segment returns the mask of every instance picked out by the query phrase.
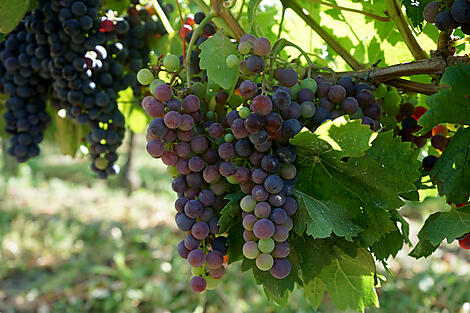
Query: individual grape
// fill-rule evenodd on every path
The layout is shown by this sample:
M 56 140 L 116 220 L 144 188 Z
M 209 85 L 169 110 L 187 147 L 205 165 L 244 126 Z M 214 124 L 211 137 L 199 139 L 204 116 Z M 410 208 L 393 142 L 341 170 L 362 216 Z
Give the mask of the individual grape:
M 183 101 L 183 112 L 188 113 L 192 113 L 198 111 L 200 108 L 200 101 L 198 97 L 194 95 L 189 95 L 185 97 Z
M 180 65 L 180 64 L 178 56 L 170 54 L 171 55 L 167 55 L 163 60 L 163 65 L 167 71 L 173 72 L 179 69 Z
M 175 202 L 175 208 L 179 213 L 183 213 L 184 211 L 184 205 L 190 200 L 184 197 L 179 197 Z
M 206 258 L 206 262 L 209 269 L 215 269 L 220 267 L 223 265 L 224 257 L 223 259 L 223 254 L 218 251 L 211 251 L 207 254 Z
M 283 189 L 283 180 L 277 175 L 271 175 L 267 177 L 264 182 L 264 186 L 267 192 L 272 193 L 270 194 L 275 194 L 279 192 Z
M 188 164 L 189 169 L 194 172 L 199 172 L 203 170 L 204 168 L 204 161 L 198 156 L 194 156 L 189 159 Z
M 366 116 L 361 118 L 362 122 L 361 123 L 365 125 L 369 125 L 372 130 L 377 131 L 380 129 L 380 123 L 379 123 L 373 119 L 369 117 Z
M 312 102 L 313 101 L 315 97 L 314 93 L 311 89 L 305 88 L 304 89 L 300 89 L 297 94 L 297 101 L 301 103 L 308 101 Z
M 218 123 L 213 123 L 209 126 L 208 131 L 208 133 L 210 137 L 214 138 L 214 139 L 223 137 L 224 135 L 224 129 L 222 125 Z
M 297 209 L 298 209 L 297 202 L 294 198 L 290 197 L 287 197 L 286 200 L 285 204 L 282 207 L 289 216 L 291 216 L 296 213 Z
M 149 125 L 148 130 L 151 135 L 155 137 L 161 137 L 165 136 L 168 131 L 168 129 L 165 125 L 164 120 L 160 118 L 155 118 L 157 119 L 152 120 L 150 124 Z
M 227 238 L 223 236 L 219 236 L 213 240 L 212 243 L 212 249 L 218 251 L 219 251 L 224 255 L 226 254 L 227 250 Z
M 204 272 L 204 268 L 202 267 L 191 267 L 191 274 L 194 276 L 199 276 L 203 274 Z
M 258 246 L 258 244 L 254 241 L 247 241 L 243 246 L 242 251 L 244 256 L 248 259 L 255 259 L 259 256 L 260 252 Z
M 455 0 L 455 1 L 452 6 L 451 10 L 451 14 L 454 20 L 458 22 L 463 24 L 466 23 L 470 23 L 470 3 L 466 0 Z
M 150 84 L 154 79 L 152 72 L 148 69 L 145 68 L 140 70 L 139 71 L 137 74 L 137 80 L 140 84 L 145 86 Z
M 294 147 L 290 146 L 280 146 L 276 151 L 276 155 L 281 162 L 286 163 L 291 163 L 295 161 L 296 157 L 296 152 Z
M 252 189 L 254 185 L 254 183 L 252 181 L 248 180 L 248 181 L 240 183 L 240 188 L 243 193 L 248 195 L 251 194 Z
M 291 87 L 292 86 L 296 84 L 298 80 L 298 76 L 297 72 L 292 69 L 288 68 L 283 68 L 285 69 L 280 70 L 279 75 L 279 83 L 283 86 Z
M 256 202 L 252 196 L 248 195 L 241 199 L 240 204 L 241 209 L 246 212 L 253 212 L 254 208 L 255 210 Z
M 294 179 L 296 177 L 297 173 L 296 167 L 292 164 L 284 164 L 281 166 L 281 170 L 280 173 L 282 178 L 288 180 Z
M 189 252 L 187 259 L 189 264 L 193 267 L 199 267 L 203 266 L 206 260 L 206 257 L 203 251 L 199 249 L 196 249 Z
M 243 119 L 246 119 L 251 113 L 250 109 L 247 107 L 243 107 L 238 111 L 239 113 L 239 117 Z
M 244 127 L 249 134 L 257 133 L 264 129 L 265 125 L 265 121 L 262 115 L 261 115 L 257 113 L 253 113 L 249 115 L 248 115 L 244 121 Z
M 280 162 L 278 158 L 273 155 L 267 155 L 263 157 L 261 161 L 261 166 L 264 171 L 271 174 L 275 173 L 279 170 L 280 166 Z
M 211 22 L 210 22 L 203 26 L 202 33 L 205 35 L 210 37 L 211 36 L 215 34 L 217 30 L 216 26 Z
M 258 87 L 256 83 L 252 81 L 248 80 L 244 80 L 240 85 L 239 87 L 239 91 L 241 96 L 247 99 L 251 99 L 255 97 L 257 95 Z
M 209 275 L 215 279 L 219 279 L 223 277 L 225 272 L 225 268 L 226 267 L 222 266 L 216 269 L 209 269 Z
M 291 102 L 291 97 L 289 93 L 283 89 L 279 88 L 275 92 L 272 97 L 272 102 L 275 108 L 282 110 L 287 108 Z
M 188 234 L 185 239 L 184 242 L 185 247 L 189 250 L 194 250 L 198 248 L 200 244 L 200 241 L 196 239 L 190 234 Z
M 167 165 L 175 166 L 178 160 L 178 156 L 177 155 L 174 151 L 170 150 L 165 150 L 167 151 L 164 151 L 161 157 L 164 164 Z
M 434 148 L 442 151 L 445 150 L 448 144 L 448 140 L 447 139 L 444 135 L 438 134 L 436 135 L 434 135 L 431 139 L 431 144 Z
M 189 131 L 193 129 L 195 124 L 194 120 L 192 116 L 188 114 L 182 114 L 181 117 L 181 123 L 179 127 L 180 130 L 185 131 Z
M 145 103 L 144 108 L 147 114 L 148 115 L 153 118 L 161 118 L 163 117 L 165 113 L 163 104 L 152 97 L 150 97 L 151 99 Z M 142 103 L 144 103 L 143 100 Z
M 269 218 L 270 218 L 270 220 L 276 224 L 280 225 L 284 224 L 287 220 L 287 214 L 285 210 L 280 208 L 277 208 L 273 210 Z
M 210 232 L 208 224 L 204 222 L 197 222 L 192 226 L 191 231 L 191 232 L 195 239 L 202 240 L 206 238 Z
M 264 116 L 268 115 L 272 110 L 273 105 L 270 98 L 264 95 L 258 95 L 253 99 L 250 107 L 252 111 L 261 115 Z
M 470 249 L 470 235 L 467 234 L 464 238 L 460 239 L 459 238 L 459 243 L 460 247 L 466 250 Z
M 266 239 L 262 239 L 258 241 L 258 248 L 261 253 L 270 253 L 274 250 L 275 244 L 274 240 L 270 238 Z
M 280 279 L 286 278 L 290 273 L 291 271 L 291 265 L 289 261 L 285 259 L 275 259 L 274 262 L 273 266 L 271 267 L 270 272 L 275 278 Z
M 243 233 L 243 237 L 245 241 L 257 241 L 257 239 L 254 235 L 252 231 L 244 230 Z
M 242 224 L 245 230 L 252 231 L 254 226 L 254 225 L 258 220 L 253 214 L 249 214 L 245 216 L 242 221 Z
M 444 125 L 436 125 L 432 130 L 432 134 L 433 136 L 437 135 L 441 135 L 446 136 L 448 135 L 448 128 Z
M 423 162 L 423 169 L 428 172 L 432 170 L 435 164 L 437 163 L 438 159 L 437 157 L 432 155 L 429 155 L 425 157 L 422 162 Z
M 285 226 L 281 225 L 276 225 L 275 227 L 275 231 L 273 235 L 273 239 L 277 242 L 283 242 L 287 240 L 289 235 L 289 231 Z M 286 223 L 287 221 L 287 215 L 286 217 Z
M 181 125 L 182 121 L 182 117 L 180 113 L 174 111 L 170 111 L 166 113 L 164 117 L 164 122 L 166 126 L 170 129 L 176 129 Z
M 165 102 L 170 100 L 173 96 L 173 92 L 171 86 L 170 86 L 167 84 L 159 84 L 155 89 L 155 97 L 158 101 Z
M 237 68 L 239 66 L 240 62 L 239 58 L 236 55 L 232 54 L 226 57 L 226 63 L 229 68 Z
M 265 180 L 268 175 L 263 170 L 258 168 L 253 171 L 251 177 L 253 181 L 257 184 L 263 184 Z
M 315 124 L 319 125 L 321 124 L 330 117 L 330 113 L 329 110 L 321 106 L 320 105 L 317 109 L 315 114 L 313 118 Z
M 192 291 L 200 293 L 206 289 L 207 285 L 206 279 L 200 276 L 194 276 L 190 281 L 190 287 Z
M 302 81 L 300 84 L 300 89 L 309 89 L 314 93 L 316 92 L 317 88 L 317 83 L 314 79 L 310 78 L 307 78 L 303 80 Z
M 265 153 L 269 151 L 271 149 L 272 145 L 272 141 L 268 140 L 266 142 L 254 145 L 255 150 L 260 152 Z M 267 134 L 269 140 L 269 136 L 270 135 L 263 131 L 262 138 L 266 138 L 265 137 Z
M 296 119 L 287 119 L 289 120 L 285 121 L 282 127 L 282 135 L 288 138 L 291 138 L 298 134 L 301 130 L 302 126 L 298 120 Z M 319 110 L 319 108 L 317 111 L 318 114 Z
M 200 192 L 198 196 L 198 200 L 205 206 L 209 206 L 214 204 L 215 200 L 215 196 L 213 192 L 210 190 L 205 189 Z
M 249 169 L 245 167 L 238 167 L 235 172 L 234 174 L 235 180 L 239 183 L 248 182 L 251 176 L 251 173 Z
M 200 24 L 204 19 L 207 16 L 202 12 L 197 12 L 194 16 L 194 21 L 196 24 Z
M 240 42 L 246 42 L 253 43 L 255 41 L 256 37 L 254 35 L 250 34 L 246 34 L 244 35 L 240 38 Z
M 296 102 L 292 101 L 286 109 L 282 110 L 281 111 L 282 116 L 285 120 L 292 119 L 296 119 L 300 118 L 302 112 L 301 110 L 301 106 Z
M 409 117 L 402 120 L 402 126 L 403 130 L 409 131 L 411 132 L 415 132 L 417 129 L 418 125 L 416 120 L 410 117 Z
M 346 99 L 342 101 L 341 106 L 341 110 L 348 114 L 352 114 L 356 113 L 359 106 L 358 102 L 355 98 L 351 97 L 347 97 Z
M 238 111 L 230 111 L 227 115 L 226 120 L 229 127 L 231 127 L 234 121 L 240 117 Z
M 231 129 L 232 133 L 236 139 L 242 139 L 248 136 L 249 134 L 246 128 L 245 127 L 245 120 L 241 118 L 237 118 L 232 124 Z
M 253 226 L 253 232 L 256 237 L 260 239 L 265 239 L 270 238 L 274 234 L 275 228 L 273 222 L 267 219 L 261 219 L 257 221 L 256 221 Z
M 435 26 L 441 31 L 451 31 L 451 30 L 456 28 L 459 26 L 458 22 L 453 19 L 451 12 L 447 11 L 443 11 L 439 13 L 438 14 L 435 19 Z
M 282 120 L 281 116 L 277 113 L 272 112 L 265 116 L 265 128 L 269 133 L 274 134 L 280 131 L 280 130 L 282 126 Z
M 190 253 L 190 250 L 187 249 L 184 244 L 184 241 L 182 241 L 178 244 L 177 249 L 179 256 L 185 259 L 187 258 L 189 253 Z
M 249 160 L 252 166 L 260 167 L 261 165 L 261 161 L 265 154 L 258 151 L 255 151 L 250 155 Z
M 251 50 L 252 46 L 251 43 L 247 42 L 240 42 L 238 46 L 238 51 L 243 55 L 244 55 L 248 54 Z
M 291 231 L 293 228 L 293 222 L 292 218 L 289 217 L 287 220 L 287 222 L 282 226 L 284 226 L 289 230 L 287 231 Z
M 271 50 L 271 45 L 268 38 L 262 37 L 258 37 L 260 38 L 256 38 L 253 42 L 253 53 L 256 55 L 263 57 L 267 55 Z
M 229 96 L 227 92 L 223 91 L 220 91 L 216 93 L 215 98 L 216 103 L 220 105 L 224 105 L 226 103 Z
M 153 157 L 155 158 L 159 158 L 163 154 L 165 147 L 164 148 L 164 143 L 159 139 L 151 139 L 147 144 L 146 148 L 148 153 Z
M 326 81 L 322 81 L 318 83 L 317 92 L 320 97 L 327 97 L 330 89 L 332 85 L 330 82 Z
M 188 166 L 188 160 L 184 159 L 180 159 L 177 161 L 176 168 L 179 174 L 186 175 L 190 173 L 191 171 Z
M 177 227 L 182 231 L 187 231 L 191 230 L 192 226 L 195 224 L 195 220 L 190 218 L 184 214 L 181 214 L 177 216 L 176 221 Z
M 255 146 L 255 149 L 260 150 L 256 147 L 259 146 L 264 145 L 268 142 L 269 138 L 269 134 L 264 130 L 262 130 L 257 133 L 253 133 L 249 135 L 249 139 L 251 143 Z M 264 152 L 266 151 L 261 151 Z
M 197 154 L 201 154 L 203 153 L 207 150 L 208 146 L 208 142 L 206 138 L 204 136 L 200 135 L 196 135 L 190 142 L 191 148 L 192 151 Z
M 255 55 L 252 55 L 248 57 L 246 61 L 246 67 L 249 72 L 254 73 L 259 73 L 264 70 L 265 64 L 265 63 L 264 59 L 260 57 Z
M 154 97 L 155 93 L 156 87 L 162 84 L 164 84 L 164 81 L 160 79 L 156 79 L 154 80 L 150 83 L 149 90 L 150 92 Z
M 257 203 L 254 209 L 254 213 L 256 217 L 261 219 L 264 218 L 268 218 L 271 214 L 271 206 L 266 202 L 260 202 L 258 203 Z
M 268 271 L 273 265 L 273 257 L 269 254 L 260 254 L 256 259 L 256 265 L 258 268 L 259 269 L 263 271 Z
M 190 200 L 185 204 L 184 209 L 184 211 L 187 216 L 194 219 L 198 218 L 202 213 L 203 211 L 203 206 L 200 201 L 196 200 Z
M 235 151 L 238 156 L 243 157 L 248 157 L 253 151 L 253 149 L 252 145 L 248 139 L 240 139 L 242 140 L 238 140 L 235 145 Z
M 273 257 L 278 258 L 285 258 L 289 255 L 290 251 L 290 247 L 288 243 L 286 242 L 277 242 L 276 241 L 274 250 L 272 252 Z
M 425 7 L 423 11 L 423 16 L 425 20 L 429 23 L 435 23 L 435 21 L 436 17 L 440 10 L 440 6 L 439 1 L 431 1 L 433 2 L 429 2 Z
M 189 144 L 184 142 L 179 142 L 181 143 L 176 144 L 175 149 L 176 154 L 181 158 L 185 158 L 189 156 L 191 152 L 191 149 Z M 189 167 L 189 164 L 188 165 Z
M 220 179 L 220 174 L 218 168 L 218 166 L 214 165 L 210 165 L 206 167 L 203 172 L 203 177 L 206 182 L 210 184 L 213 184 L 219 181 Z
M 263 185 L 256 185 L 252 188 L 252 192 L 251 193 L 254 199 L 259 202 L 264 201 L 265 201 L 269 198 L 269 194 L 266 190 Z
M 228 177 L 234 174 L 236 169 L 234 164 L 230 162 L 226 161 L 223 162 L 219 164 L 219 171 L 222 176 L 227 177 Z
M 370 117 L 375 120 L 379 120 L 382 116 L 382 110 L 381 106 L 377 103 L 373 103 L 364 113 L 364 115 Z

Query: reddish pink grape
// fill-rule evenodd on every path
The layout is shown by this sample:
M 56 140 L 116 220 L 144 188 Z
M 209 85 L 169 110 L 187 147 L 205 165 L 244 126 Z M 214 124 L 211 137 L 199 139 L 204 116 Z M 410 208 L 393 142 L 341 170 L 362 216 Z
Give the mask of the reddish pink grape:
M 146 103 L 145 107 L 144 107 L 147 114 L 149 116 L 153 118 L 161 118 L 163 117 L 165 113 L 163 104 L 157 100 L 152 98 L 151 100 Z
M 211 184 L 215 183 L 219 181 L 221 176 L 217 165 L 210 165 L 206 167 L 203 172 L 203 177 L 206 182 L 210 184 Z
M 170 100 L 173 96 L 173 92 L 171 86 L 170 86 L 167 84 L 159 84 L 155 89 L 155 97 L 158 101 L 165 102 Z
M 245 127 L 245 120 L 239 118 L 235 120 L 234 120 L 231 127 L 232 133 L 236 139 L 241 139 L 247 137 L 249 133 L 248 132 Z
M 195 249 L 190 252 L 189 253 L 187 257 L 188 263 L 193 267 L 200 267 L 204 265 L 206 257 L 203 251 L 199 249 Z
M 201 157 L 197 156 L 193 156 L 195 157 L 191 157 L 188 162 L 188 166 L 192 172 L 199 172 L 203 170 L 204 168 L 204 162 Z
M 273 276 L 278 279 L 282 279 L 286 277 L 290 274 L 291 270 L 291 265 L 289 261 L 285 259 L 275 259 L 272 267 L 270 271 Z
M 176 165 L 176 164 L 178 160 L 178 156 L 175 151 L 170 150 L 166 150 L 168 151 L 164 151 L 161 157 L 164 164 L 167 165 L 172 166 Z
M 222 266 L 216 269 L 209 269 L 209 275 L 214 278 L 217 279 L 219 279 L 223 277 L 225 272 L 225 268 L 226 267 Z
M 206 258 L 206 262 L 209 269 L 216 269 L 222 266 L 223 264 L 224 258 L 222 253 L 218 251 L 212 251 L 208 253 Z
M 151 139 L 147 144 L 146 148 L 148 153 L 153 157 L 155 158 L 159 158 L 163 153 L 165 148 L 164 143 L 159 139 Z
M 257 84 L 254 82 L 249 80 L 245 80 L 240 84 L 239 89 L 240 95 L 245 98 L 250 99 L 254 98 L 257 94 L 258 88 Z
M 259 219 L 253 226 L 253 232 L 257 238 L 262 239 L 267 239 L 273 236 L 275 229 L 273 222 L 267 219 Z
M 183 130 L 184 131 L 189 131 L 193 129 L 195 124 L 194 120 L 192 116 L 188 114 L 182 114 L 181 117 L 181 123 L 179 127 L 179 129 Z
M 222 125 L 218 123 L 213 123 L 209 126 L 208 131 L 209 136 L 215 139 L 215 138 L 219 138 L 224 136 L 224 129 Z
M 195 276 L 191 279 L 190 283 L 190 287 L 192 291 L 200 293 L 201 292 L 205 290 L 207 286 L 207 282 L 206 281 L 203 277 L 199 276 Z
M 187 95 L 183 101 L 183 112 L 188 113 L 192 113 L 198 111 L 200 108 L 200 101 L 198 97 L 194 95 Z
M 238 167 L 235 172 L 234 175 L 236 181 L 240 183 L 245 182 L 246 182 L 250 179 L 251 175 L 251 173 L 249 169 L 245 167 Z
M 258 95 L 253 99 L 250 107 L 252 111 L 261 115 L 264 116 L 268 115 L 272 110 L 273 105 L 271 99 L 268 97 L 264 95 Z

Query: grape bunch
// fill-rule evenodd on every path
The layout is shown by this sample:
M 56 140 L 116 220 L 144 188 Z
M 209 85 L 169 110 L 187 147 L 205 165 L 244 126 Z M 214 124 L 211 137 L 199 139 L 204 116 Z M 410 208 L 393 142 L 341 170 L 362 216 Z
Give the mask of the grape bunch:
M 470 2 L 467 0 L 457 0 L 453 1 L 449 1 L 445 3 L 441 1 L 432 1 L 427 4 L 423 11 L 423 16 L 426 21 L 430 23 L 434 23 L 437 28 L 441 31 L 452 31 L 460 27 L 461 31 L 466 35 L 470 35 Z
M 50 118 L 46 111 L 46 102 L 50 77 L 49 72 L 45 69 L 49 61 L 48 54 L 47 37 L 44 32 L 44 25 L 41 21 L 43 15 L 40 10 L 36 9 L 21 21 L 14 31 L 9 34 L 4 42 L 0 43 L 0 53 L 1 73 L 0 84 L 3 88 L 3 92 L 10 97 L 5 103 L 6 111 L 4 117 L 6 124 L 6 132 L 12 135 L 8 152 L 20 163 L 38 155 L 40 151 L 38 145 L 43 139 L 43 135 Z
M 153 119 L 147 130 L 147 151 L 153 158 L 160 158 L 168 167 L 170 173 L 175 177 L 171 186 L 178 196 L 175 205 L 176 212 L 175 220 L 178 227 L 181 231 L 187 232 L 187 237 L 178 244 L 178 252 L 192 267 L 191 273 L 195 276 L 191 279 L 190 286 L 194 292 L 201 292 L 206 289 L 214 289 L 218 281 L 225 273 L 224 260 L 227 250 L 225 236 L 219 234 L 218 216 L 226 203 L 224 196 L 229 192 L 229 183 L 221 176 L 223 164 L 216 150 L 217 144 L 208 139 L 213 130 L 213 124 L 205 131 L 207 120 L 202 119 L 201 101 L 196 95 L 190 94 L 181 99 L 174 96 L 172 86 L 160 82 L 152 93 L 156 96 L 147 96 L 142 101 L 142 105 L 149 116 Z M 149 69 L 142 69 L 138 74 L 138 80 L 146 85 L 152 85 L 153 75 Z

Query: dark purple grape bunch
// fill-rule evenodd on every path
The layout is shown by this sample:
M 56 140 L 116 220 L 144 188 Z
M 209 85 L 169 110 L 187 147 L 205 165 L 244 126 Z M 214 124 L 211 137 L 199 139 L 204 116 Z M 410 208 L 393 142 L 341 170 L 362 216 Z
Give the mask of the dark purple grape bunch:
M 256 38 L 253 34 L 246 34 L 241 38 L 238 46 L 238 50 L 244 58 L 241 61 L 239 67 L 242 74 L 252 75 L 261 73 L 265 67 L 265 58 L 271 51 L 271 43 L 267 38 L 263 37 Z
M 39 7 L 25 17 L 0 45 L 0 80 L 1 92 L 9 96 L 5 103 L 6 111 L 4 115 L 6 133 L 12 135 L 7 153 L 14 157 L 20 163 L 38 155 L 40 151 L 38 144 L 43 140 L 43 135 L 50 118 L 46 110 L 46 103 L 48 91 L 51 81 L 48 65 L 51 60 L 49 56 L 49 48 L 45 31 L 44 12 Z
M 200 98 L 192 94 L 188 95 L 181 100 L 173 96 L 173 89 L 167 84 L 160 84 L 155 89 L 155 98 L 149 95 L 143 99 L 142 104 L 149 116 L 154 118 L 148 127 L 147 136 L 147 151 L 153 158 L 161 158 L 163 163 L 167 165 L 174 178 L 171 186 L 178 196 L 175 205 L 177 212 L 175 218 L 177 226 L 181 231 L 187 232 L 187 237 L 178 244 L 178 253 L 191 264 L 193 277 L 190 283 L 191 289 L 196 292 L 201 292 L 207 289 L 214 289 L 217 282 L 225 273 L 224 260 L 227 251 L 226 242 L 226 237 L 219 235 L 218 216 L 226 203 L 225 196 L 229 190 L 229 185 L 221 174 L 224 170 L 224 164 L 217 151 L 217 145 L 215 141 L 207 139 L 224 133 L 224 129 L 218 127 L 213 123 L 207 127 L 202 117 Z
M 446 31 L 450 32 L 460 27 L 461 31 L 466 35 L 470 35 L 470 2 L 467 0 L 456 0 L 450 5 L 437 1 L 433 1 L 427 4 L 423 11 L 423 18 L 429 23 L 433 23 L 441 31 Z

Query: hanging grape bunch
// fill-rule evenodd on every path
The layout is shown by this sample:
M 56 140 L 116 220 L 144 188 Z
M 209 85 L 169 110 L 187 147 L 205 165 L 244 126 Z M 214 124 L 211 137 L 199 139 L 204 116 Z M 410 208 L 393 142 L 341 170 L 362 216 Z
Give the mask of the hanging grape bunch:
M 460 27 L 461 31 L 466 35 L 470 35 L 470 3 L 466 0 L 456 0 L 452 2 L 454 3 L 435 1 L 428 3 L 423 12 L 424 19 L 430 23 L 434 23 L 437 28 L 441 31 L 452 31 Z

